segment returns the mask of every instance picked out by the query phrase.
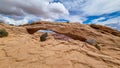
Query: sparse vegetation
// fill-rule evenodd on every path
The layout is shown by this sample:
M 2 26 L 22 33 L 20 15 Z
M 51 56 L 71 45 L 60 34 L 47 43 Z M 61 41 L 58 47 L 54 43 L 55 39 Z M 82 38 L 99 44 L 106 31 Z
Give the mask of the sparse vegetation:
M 45 41 L 47 36 L 48 36 L 48 33 L 45 33 L 40 36 L 40 41 Z
M 70 23 L 68 20 L 66 23 Z
M 9 36 L 8 35 L 8 32 L 4 29 L 0 29 L 0 38 L 5 37 Z
M 101 49 L 99 45 L 100 44 L 95 44 L 97 45 L 93 45 L 99 50 L 101 50 Z
M 14 24 L 9 24 L 10 26 L 14 26 Z

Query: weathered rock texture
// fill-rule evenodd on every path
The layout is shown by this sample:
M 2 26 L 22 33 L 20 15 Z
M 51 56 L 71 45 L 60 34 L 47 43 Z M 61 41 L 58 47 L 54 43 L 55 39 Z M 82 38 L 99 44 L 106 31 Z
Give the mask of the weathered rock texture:
M 29 25 L 25 25 L 23 26 L 27 29 L 28 33 L 32 34 L 39 30 L 51 30 L 57 33 L 66 35 L 66 36 L 70 37 L 75 40 L 79 40 L 84 42 L 88 39 L 91 38 L 97 40 L 98 42 L 99 43 L 111 45 L 117 45 L 116 44 L 116 43 L 114 44 L 110 42 L 118 42 L 120 41 L 119 37 L 120 39 L 120 32 L 116 30 L 112 29 L 108 27 L 97 25 L 92 25 L 94 24 L 90 25 L 86 25 L 75 23 L 59 23 L 43 22 L 37 22 Z M 114 41 L 113 39 L 118 39 Z M 120 47 L 120 44 L 117 44 L 118 46 L 119 45 Z
M 97 30 L 92 28 L 88 25 L 77 24 L 69 23 L 54 23 L 40 22 L 36 24 L 36 23 L 30 25 L 26 25 L 18 27 L 1 24 L 0 23 L 0 28 L 4 28 L 9 33 L 8 37 L 0 38 L 0 68 L 120 68 L 120 47 L 119 49 L 120 43 L 120 37 L 107 32 L 108 33 L 102 33 Z M 39 37 L 44 33 L 39 32 L 35 32 L 40 29 L 43 29 L 52 30 L 57 33 L 60 33 L 55 35 L 49 33 L 46 41 L 42 42 L 38 41 L 41 39 Z M 98 50 L 93 46 L 84 42 L 84 39 L 88 39 L 89 38 L 93 38 L 97 40 L 98 43 L 99 41 L 99 45 L 101 48 L 101 50 Z M 65 39 L 65 40 L 61 38 L 62 37 L 66 38 Z M 58 34 L 62 34 L 62 36 L 60 35 Z
M 113 35 L 118 36 L 120 37 L 120 31 L 118 31 L 108 27 L 100 25 L 91 24 L 90 26 L 95 29 L 102 33 L 109 33 Z

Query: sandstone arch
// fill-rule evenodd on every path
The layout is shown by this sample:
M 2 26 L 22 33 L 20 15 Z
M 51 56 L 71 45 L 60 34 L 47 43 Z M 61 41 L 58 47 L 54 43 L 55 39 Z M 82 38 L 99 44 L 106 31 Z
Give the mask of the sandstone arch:
M 44 22 L 36 22 L 38 23 L 34 23 L 29 25 L 24 25 L 24 28 L 25 26 L 29 34 L 32 34 L 39 30 L 50 30 L 60 34 L 63 34 L 67 36 L 72 38 L 73 39 L 78 40 L 85 41 L 87 36 L 83 33 L 86 33 L 83 31 L 85 30 L 81 28 L 85 27 L 83 25 L 70 23 L 69 24 L 67 23 L 58 23 Z M 81 30 L 78 30 L 79 29 Z
M 65 35 L 75 40 L 79 40 L 84 42 L 88 39 L 91 38 L 97 40 L 97 42 L 102 44 L 113 45 L 111 42 L 113 41 L 109 39 L 113 39 L 112 36 L 120 37 L 118 35 L 114 35 L 107 31 L 106 30 L 111 30 L 109 29 L 103 30 L 105 29 L 96 29 L 90 26 L 91 25 L 86 25 L 75 23 L 57 23 L 51 22 L 53 23 L 49 22 L 35 22 L 37 23 L 27 24 L 22 26 L 23 28 L 24 26 L 27 30 L 29 34 L 32 34 L 39 30 L 50 30 L 55 32 L 56 33 Z M 100 25 L 96 25 L 94 26 L 98 26 Z M 118 31 L 117 31 L 116 32 L 120 32 Z M 105 33 L 102 32 L 107 32 Z M 108 41 L 103 41 L 106 40 Z M 103 27 L 105 27 L 104 25 Z M 107 28 L 109 28 L 108 26 Z M 120 33 L 117 33 L 119 34 L 120 34 Z M 105 39 L 103 40 L 101 39 Z

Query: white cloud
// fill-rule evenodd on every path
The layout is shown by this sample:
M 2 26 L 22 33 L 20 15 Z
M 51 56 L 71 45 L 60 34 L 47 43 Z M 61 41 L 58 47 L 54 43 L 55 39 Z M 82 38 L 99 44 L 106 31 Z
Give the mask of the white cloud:
M 120 0 L 69 0 L 63 1 L 65 0 L 59 0 L 62 1 L 65 6 L 70 10 L 79 11 L 81 16 L 83 15 L 84 16 L 97 15 L 108 14 L 113 12 L 120 11 Z
M 102 17 L 97 19 L 96 19 L 91 22 L 91 23 L 102 24 L 104 25 L 109 24 L 118 23 L 119 26 L 120 24 L 120 17 L 112 18 L 105 21 L 98 22 L 100 21 L 98 20 L 102 20 L 106 18 Z
M 1 18 L 0 16 L 0 21 L 4 22 L 4 23 L 9 24 L 20 25 L 25 24 L 29 21 L 26 19 L 18 20 L 16 21 L 13 19 L 7 17 L 3 17 Z
M 0 12 L 1 14 L 10 15 L 25 16 L 33 15 L 39 17 L 41 17 L 43 19 L 55 19 L 61 16 L 68 15 L 69 15 L 69 13 L 67 9 L 66 9 L 62 3 L 54 3 L 50 2 L 53 0 L 0 0 Z
M 92 15 L 97 15 L 108 14 L 113 12 L 120 11 L 120 0 L 88 0 L 83 6 L 83 8 L 81 10 L 85 13 L 83 14 Z
M 49 17 L 51 18 L 51 16 L 53 17 L 55 15 L 51 15 L 52 13 L 53 13 L 59 16 L 59 15 L 64 14 L 68 14 L 68 12 L 66 8 L 60 3 L 51 3 L 49 4 L 50 1 L 48 0 L 14 0 L 16 1 L 12 0 L 0 0 L 0 12 L 4 14 L 11 14 L 15 15 L 13 14 L 20 15 L 25 15 L 29 14 L 39 16 L 46 18 L 50 18 Z M 54 10 L 57 10 L 55 13 Z
M 98 20 L 102 20 L 106 18 L 102 17 L 97 19 L 96 19 L 91 22 L 92 23 L 103 25 L 109 26 L 116 29 L 120 30 L 120 17 L 112 18 L 105 21 L 101 21 L 101 22 Z
M 98 22 L 105 19 L 105 17 L 100 17 L 100 18 L 92 20 L 90 23 L 99 24 L 103 24 L 101 23 L 105 24 L 106 23 L 100 22 Z
M 18 25 L 26 24 L 31 21 L 35 21 L 39 20 L 39 18 L 34 16 L 30 16 L 22 17 L 22 19 L 18 19 L 16 20 L 2 15 L 0 15 L 0 21 L 5 23 L 6 24 L 12 24 L 17 26 Z M 19 18 L 19 15 L 18 17 L 16 16 L 14 17 Z M 21 18 L 21 17 L 20 16 L 20 18 Z
M 85 1 L 86 0 L 60 0 L 65 6 L 68 10 L 75 10 L 80 11 L 81 6 L 82 6 Z
M 116 12 L 119 12 L 120 10 L 120 0 L 60 0 L 62 3 L 63 1 L 63 3 L 67 8 L 69 10 L 74 12 L 72 13 L 73 15 L 76 14 L 77 11 L 78 16 L 77 14 L 75 18 L 72 18 L 71 16 L 71 20 L 75 19 L 76 21 L 76 18 L 78 22 L 80 18 L 81 22 L 84 21 L 85 21 L 86 17 L 91 16 L 99 16 L 104 14 L 108 14 Z M 93 23 L 105 25 L 109 25 L 108 24 L 112 26 L 112 28 L 114 24 L 114 28 L 120 29 L 120 27 L 117 26 L 120 26 L 120 17 L 117 17 L 109 19 L 106 21 L 104 21 L 106 19 L 106 16 L 103 17 L 101 17 L 97 19 L 92 20 L 92 19 L 93 18 L 89 19 L 93 21 L 87 23 Z M 108 18 L 110 17 L 108 16 L 107 16 Z M 100 20 L 104 20 L 102 21 Z
M 76 22 L 81 23 L 86 20 L 86 18 L 78 16 L 79 15 L 75 15 L 73 16 L 65 16 L 64 19 L 69 20 L 71 22 Z
M 0 14 L 4 14 L 0 16 L 1 20 L 7 23 L 12 24 L 18 25 L 21 24 L 25 24 L 25 23 L 30 21 L 28 20 L 33 20 L 33 18 L 40 18 L 40 20 L 53 21 L 56 19 L 63 18 L 69 20 L 71 21 L 69 22 L 78 22 L 83 23 L 81 22 L 85 21 L 87 16 L 92 16 L 96 15 L 100 16 L 99 15 L 112 13 L 118 11 L 120 11 L 120 0 L 60 0 L 61 2 L 54 3 L 53 0 L 0 0 Z M 100 20 L 104 20 L 105 18 L 106 17 L 101 17 L 101 18 L 93 20 L 91 23 L 103 24 L 103 25 L 116 23 L 116 22 L 120 20 L 120 18 L 116 17 L 118 18 L 113 18 L 103 22 L 98 21 Z M 68 10 L 72 11 L 76 11 L 78 12 L 73 12 L 72 16 L 71 14 L 70 16 Z M 3 15 L 10 15 L 13 17 L 11 18 L 10 18 L 6 16 Z M 24 18 L 20 19 L 15 19 L 20 16 Z M 76 14 L 78 13 L 78 15 L 74 15 Z

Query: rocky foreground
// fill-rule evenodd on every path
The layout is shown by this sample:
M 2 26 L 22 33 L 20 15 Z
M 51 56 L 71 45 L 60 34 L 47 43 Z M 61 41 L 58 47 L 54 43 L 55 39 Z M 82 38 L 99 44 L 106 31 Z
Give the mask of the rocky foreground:
M 120 68 L 120 32 L 116 30 L 114 30 L 108 27 L 97 25 L 86 25 L 75 23 L 59 23 L 41 22 L 37 22 L 37 23 L 22 25 L 24 26 L 16 26 L 18 27 L 7 25 L 0 23 L 0 28 L 4 28 L 9 33 L 8 37 L 6 37 L 0 38 L 0 68 Z M 53 33 L 48 33 L 48 35 L 47 40 L 42 42 L 40 40 L 40 36 L 44 33 L 40 32 L 36 32 L 39 30 L 44 30 L 51 30 L 55 32 Z M 93 45 L 86 42 L 87 39 L 93 39 L 97 41 L 97 46 L 101 47 L 98 49 Z

